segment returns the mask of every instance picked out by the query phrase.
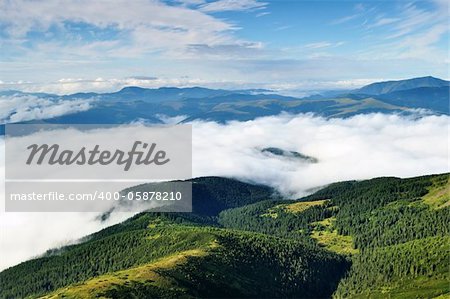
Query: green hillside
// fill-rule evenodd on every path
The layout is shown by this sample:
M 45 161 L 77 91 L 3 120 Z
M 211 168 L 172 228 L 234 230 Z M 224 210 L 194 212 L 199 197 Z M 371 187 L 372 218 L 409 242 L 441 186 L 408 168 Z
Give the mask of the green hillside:
M 1 276 L 3 298 L 22 297 L 30 294 L 41 295 L 67 285 L 72 284 L 68 288 L 57 291 L 49 295 L 71 296 L 104 296 L 128 298 L 144 290 L 158 297 L 165 294 L 173 296 L 184 295 L 208 297 L 220 294 L 229 297 L 257 297 L 263 289 L 266 297 L 309 297 L 315 294 L 330 296 L 348 267 L 348 262 L 343 258 L 335 254 L 309 247 L 298 241 L 263 235 L 195 225 L 184 225 L 143 214 L 135 220 L 148 222 L 147 228 L 116 233 L 100 239 L 69 247 L 62 251 L 46 257 L 27 262 L 3 272 Z M 155 270 L 161 279 L 145 279 L 140 276 L 151 275 Z M 179 263 L 175 261 L 187 257 L 185 262 Z M 137 290 L 129 285 L 140 285 Z M 165 284 L 169 289 L 161 289 Z M 330 271 L 330 265 L 336 270 Z
M 215 216 L 222 210 L 241 206 L 254 203 L 263 200 L 271 199 L 279 197 L 274 189 L 261 185 L 248 184 L 232 179 L 217 177 L 203 177 L 189 180 L 192 184 L 192 197 L 194 198 L 192 202 L 193 215 L 210 216 Z M 164 183 L 151 183 L 144 184 L 124 190 L 125 193 L 129 191 L 154 191 L 154 185 L 164 185 Z M 160 186 L 158 190 L 162 188 Z
M 404 179 L 390 177 L 361 181 L 351 181 L 332 184 L 301 200 L 283 200 L 270 188 L 229 179 L 209 177 L 193 180 L 193 195 L 194 213 L 171 213 L 147 212 L 139 214 L 120 224 L 107 228 L 84 239 L 81 243 L 50 251 L 43 257 L 25 262 L 0 273 L 0 298 L 17 298 L 45 296 L 51 298 L 259 298 L 424 298 L 445 297 L 450 295 L 450 275 L 449 271 L 450 251 L 450 211 L 448 192 L 449 174 Z

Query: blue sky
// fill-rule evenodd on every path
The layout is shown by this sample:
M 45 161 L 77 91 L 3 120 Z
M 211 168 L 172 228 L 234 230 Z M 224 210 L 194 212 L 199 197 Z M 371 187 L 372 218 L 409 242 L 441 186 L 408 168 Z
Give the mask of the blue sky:
M 165 1 L 139 0 L 80 0 L 74 1 L 52 0 L 1 0 L 0 5 L 0 89 L 53 92 L 61 94 L 82 91 L 112 91 L 127 85 L 136 85 L 148 87 L 201 85 L 210 87 L 243 88 L 261 87 L 282 90 L 312 90 L 356 87 L 373 81 L 431 75 L 449 79 L 449 13 L 447 0 L 419 1 L 354 1 L 214 0 L 169 0 Z

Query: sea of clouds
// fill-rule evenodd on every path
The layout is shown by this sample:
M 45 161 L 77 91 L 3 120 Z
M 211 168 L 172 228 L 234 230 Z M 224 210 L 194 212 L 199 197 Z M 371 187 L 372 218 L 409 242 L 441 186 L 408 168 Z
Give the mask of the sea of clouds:
M 0 123 L 10 123 L 34 120 L 46 119 L 61 116 L 67 114 L 89 110 L 91 107 L 92 99 L 81 99 L 65 100 L 58 98 L 46 98 L 28 94 L 16 94 L 9 96 L 0 96 Z
M 356 179 L 365 179 L 382 176 L 393 176 L 406 177 L 447 172 L 449 171 L 449 116 L 415 115 L 407 116 L 380 114 L 359 115 L 344 119 L 328 119 L 308 114 L 297 115 L 283 114 L 276 116 L 259 118 L 252 121 L 221 124 L 213 122 L 193 122 L 193 176 L 223 176 L 270 185 L 276 188 L 288 198 L 298 198 L 307 194 L 313 189 L 337 181 Z M 80 238 L 108 226 L 122 221 L 130 217 L 133 213 L 121 212 L 113 213 L 107 221 L 102 222 L 98 220 L 99 213 L 4 213 L 3 183 L 0 189 L 0 250 L 0 270 L 44 253 L 48 249 L 75 242 Z M 317 158 L 319 163 L 308 163 L 262 153 L 261 148 L 276 147 L 286 150 L 294 151 Z M 0 166 L 1 177 L 4 182 L 4 144 L 3 139 L 0 144 L 1 161 Z

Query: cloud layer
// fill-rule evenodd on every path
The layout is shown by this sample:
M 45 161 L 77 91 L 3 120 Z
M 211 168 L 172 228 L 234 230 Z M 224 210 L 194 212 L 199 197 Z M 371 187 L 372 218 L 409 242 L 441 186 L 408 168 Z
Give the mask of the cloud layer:
M 420 118 L 381 114 L 360 115 L 345 119 L 327 119 L 308 115 L 294 116 L 286 114 L 279 116 L 262 118 L 247 122 L 233 122 L 227 125 L 208 122 L 195 124 L 193 159 L 195 176 L 206 175 L 224 175 L 272 185 L 286 194 L 296 197 L 305 195 L 309 189 L 342 180 L 365 179 L 380 176 L 413 176 L 448 171 L 448 116 L 428 116 Z M 316 164 L 297 164 L 274 157 L 269 159 L 257 150 L 265 147 L 277 147 L 315 157 L 320 161 Z
M 44 98 L 32 95 L 24 94 L 17 94 L 10 96 L 0 96 L 0 123 L 9 123 L 52 118 L 71 113 L 83 111 L 90 109 L 92 100 L 64 100 L 60 99 Z
M 224 125 L 211 122 L 194 122 L 193 157 L 193 176 L 214 175 L 232 177 L 254 182 L 264 183 L 275 187 L 288 196 L 294 198 L 307 194 L 310 189 L 337 181 L 353 179 L 366 179 L 379 176 L 399 176 L 404 177 L 446 172 L 449 171 L 448 158 L 448 133 L 450 117 L 444 116 L 405 117 L 396 115 L 370 114 L 344 119 L 326 119 L 309 115 L 284 115 L 262 118 L 247 122 L 234 122 Z M 74 241 L 78 238 L 125 219 L 132 215 L 129 213 L 113 213 L 111 218 L 103 224 L 98 221 L 95 213 L 8 213 L 0 212 L 0 270 L 42 253 L 47 249 Z M 318 164 L 294 163 L 275 157 L 262 154 L 260 149 L 266 147 L 277 147 L 302 153 L 320 159 Z M 0 190 L 2 210 L 4 205 L 3 190 Z M 3 177 L 4 169 L 3 160 L 0 169 Z M 0 147 L 0 154 L 4 151 L 3 141 Z

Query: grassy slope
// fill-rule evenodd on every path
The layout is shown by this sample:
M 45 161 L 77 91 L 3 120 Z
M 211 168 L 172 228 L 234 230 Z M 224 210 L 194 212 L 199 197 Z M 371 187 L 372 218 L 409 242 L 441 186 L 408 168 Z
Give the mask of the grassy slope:
M 335 106 L 340 110 L 332 117 L 337 117 L 346 115 L 359 112 L 357 111 L 370 110 L 383 109 L 388 111 L 391 110 L 393 111 L 398 110 L 405 110 L 405 107 L 398 106 L 390 104 L 371 98 L 368 98 L 360 100 L 354 100 L 348 99 L 347 103 L 346 101 L 341 102 L 348 104 L 342 108 L 340 104 Z
M 330 217 L 322 220 L 310 223 L 311 227 L 310 237 L 316 241 L 320 246 L 324 247 L 328 250 L 339 254 L 348 255 L 354 254 L 359 252 L 359 250 L 354 248 L 353 239 L 351 236 L 346 236 L 338 234 L 337 230 L 333 226 L 333 222 L 337 219 L 334 217 Z M 326 200 L 317 200 L 313 201 L 303 201 L 287 204 L 280 204 L 268 209 L 266 214 L 265 213 L 260 216 L 267 216 L 277 219 L 279 214 L 288 213 L 300 214 L 306 211 L 310 208 L 317 206 L 322 206 L 329 201 Z M 328 208 L 333 210 L 333 207 Z
M 322 205 L 327 201 L 325 200 L 318 200 L 314 201 L 310 201 L 302 202 L 298 202 L 286 205 L 283 206 L 286 212 L 296 213 L 300 213 L 303 212 L 309 208 L 314 206 L 318 206 Z
M 353 239 L 351 236 L 346 236 L 338 234 L 337 230 L 333 226 L 333 222 L 337 219 L 334 217 L 330 217 L 322 220 L 311 223 L 312 230 L 310 234 L 311 238 L 317 241 L 319 245 L 324 247 L 328 250 L 339 254 L 348 255 L 354 254 L 359 252 L 359 250 L 354 248 Z M 301 213 L 314 206 L 321 206 L 328 202 L 327 200 L 317 200 L 313 201 L 302 201 L 291 204 L 281 205 L 286 212 L 295 213 Z M 328 209 L 332 209 L 335 207 L 331 207 Z
M 428 187 L 429 193 L 422 197 L 423 202 L 429 205 L 434 208 L 442 208 L 450 205 L 450 178 L 448 177 L 443 176 L 432 179 L 432 186 Z
M 274 206 L 274 207 L 267 209 L 267 212 L 260 215 L 263 217 L 268 216 L 266 217 L 277 218 L 279 213 L 286 213 L 284 212 L 293 213 L 301 213 L 308 209 L 310 207 L 323 205 L 326 201 L 324 200 L 318 200 L 316 201 L 312 201 L 296 202 L 288 204 L 279 204 Z
M 335 217 L 331 217 L 323 220 L 311 223 L 313 227 L 311 234 L 311 238 L 317 241 L 318 244 L 325 247 L 326 249 L 339 254 L 348 255 L 356 254 L 360 251 L 354 248 L 353 239 L 351 236 L 346 236 L 338 234 L 337 230 L 333 227 L 333 223 L 336 219 Z

